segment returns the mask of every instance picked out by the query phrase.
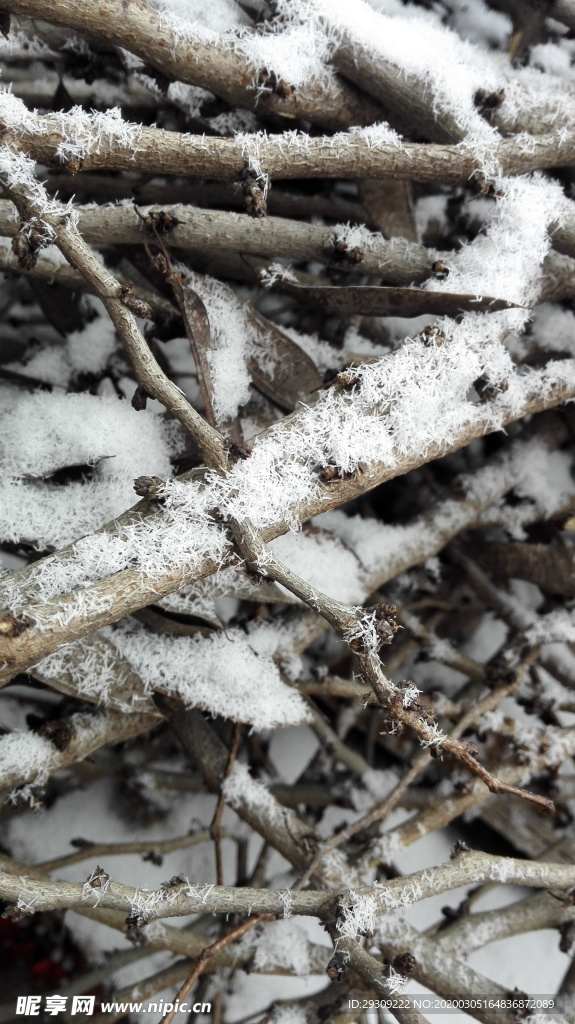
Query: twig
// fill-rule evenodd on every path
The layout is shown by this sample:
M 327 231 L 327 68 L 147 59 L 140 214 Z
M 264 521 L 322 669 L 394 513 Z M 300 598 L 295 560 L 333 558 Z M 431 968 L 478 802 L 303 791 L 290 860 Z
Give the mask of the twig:
M 41 871 L 49 872 L 89 859 L 137 853 L 148 854 L 146 853 L 162 854 L 200 844 L 210 840 L 209 830 L 204 830 L 169 839 L 119 843 L 101 843 L 82 840 L 82 846 L 73 853 L 46 861 L 40 862 L 35 866 Z
M 432 758 L 428 751 L 421 751 L 399 781 L 386 798 L 354 822 L 335 834 L 323 844 L 295 888 L 302 889 L 316 871 L 323 858 L 359 832 L 367 829 L 377 822 L 383 821 L 399 803 L 410 786 L 431 762 Z M 479 716 L 497 707 L 501 701 L 514 692 L 521 680 L 522 675 L 518 672 L 516 678 L 511 682 L 490 692 L 485 698 L 472 706 L 460 719 L 449 735 L 454 739 L 460 738 Z
M 553 802 L 537 794 L 532 794 L 497 779 L 479 763 L 467 745 L 451 735 L 444 735 L 426 721 L 421 712 L 412 710 L 413 698 L 407 699 L 382 672 L 377 648 L 392 639 L 394 630 L 389 624 L 384 608 L 378 620 L 377 607 L 370 618 L 369 614 L 334 601 L 318 591 L 277 559 L 248 523 L 244 521 L 241 525 L 241 532 L 235 531 L 236 542 L 250 568 L 275 580 L 293 592 L 315 610 L 320 612 L 349 645 L 356 655 L 363 676 L 371 686 L 378 701 L 396 726 L 407 726 L 415 732 L 424 746 L 430 749 L 434 755 L 450 753 L 483 782 L 492 793 L 506 792 L 527 800 L 547 810 L 554 810 Z
M 102 886 L 62 881 L 39 881 L 30 876 L 21 876 L 0 872 L 0 893 L 3 898 L 29 912 L 42 910 L 93 906 L 141 914 L 144 922 L 198 913 L 250 913 L 272 917 L 284 915 L 286 908 L 286 890 L 205 885 L 186 882 L 152 891 L 134 888 L 108 879 Z M 411 903 L 467 884 L 493 881 L 544 889 L 555 888 L 567 892 L 575 883 L 574 865 L 503 857 L 467 850 L 441 865 L 387 881 L 384 885 L 356 887 L 353 891 L 359 896 L 370 896 L 374 903 L 374 913 L 379 916 L 402 904 L 402 894 L 412 893 Z M 327 918 L 349 890 L 335 887 L 329 890 L 290 891 L 289 908 L 292 914 Z
M 217 803 L 209 830 L 209 834 L 215 846 L 216 869 L 217 885 L 223 885 L 223 869 L 221 849 L 221 821 L 225 803 L 225 796 L 222 788 L 220 792 Z M 229 778 L 235 761 L 241 736 L 241 727 L 239 723 L 235 723 L 232 732 L 230 743 L 228 756 L 224 773 L 223 781 Z
M 209 138 L 142 127 L 138 129 L 137 150 L 119 134 L 116 139 L 102 139 L 97 146 L 87 147 L 81 163 L 84 170 L 133 171 L 154 175 L 173 174 L 220 180 L 238 181 L 251 155 L 270 179 L 319 178 L 377 179 L 384 178 L 451 185 L 467 185 L 481 169 L 481 159 L 466 144 L 382 143 L 374 148 L 369 137 L 358 133 L 313 138 L 305 135 L 290 138 L 289 150 L 282 137 L 273 135 L 257 140 L 257 148 L 250 154 L 243 139 Z M 536 136 L 503 139 L 492 146 L 491 155 L 505 177 L 554 167 L 570 166 L 574 159 L 575 139 L 571 128 L 565 127 Z M 57 151 L 65 140 L 66 115 L 28 115 L 25 134 L 8 129 L 3 137 L 10 145 L 27 153 L 37 161 L 52 165 L 58 160 Z M 33 0 L 9 0 L 13 3 Z
M 49 20 L 112 45 L 129 49 L 146 63 L 159 70 L 171 79 L 189 83 L 211 91 L 233 106 L 253 109 L 264 114 L 278 113 L 291 121 L 295 117 L 302 117 L 332 129 L 352 124 L 369 123 L 378 118 L 379 107 L 350 85 L 335 78 L 327 89 L 323 81 L 311 81 L 283 96 L 277 91 L 257 89 L 252 63 L 240 51 L 212 38 L 208 41 L 194 35 L 187 37 L 142 0 L 131 0 L 128 7 L 116 0 L 101 0 L 96 10 L 90 0 L 74 0 L 73 4 L 57 0 L 49 10 Z M 7 0 L 5 7 L 6 12 L 42 19 L 48 14 L 42 0 Z
M 172 248 L 191 251 L 204 247 L 208 236 L 211 250 L 227 252 L 233 250 L 254 256 L 283 257 L 294 260 L 311 260 L 339 267 L 335 246 L 339 238 L 345 238 L 343 227 L 329 227 L 271 216 L 255 221 L 246 214 L 215 210 L 204 210 L 189 206 L 175 205 L 167 199 L 166 206 L 77 206 L 78 228 L 87 243 L 96 246 L 120 244 L 139 244 L 155 236 L 143 226 L 146 220 L 167 209 L 172 224 L 166 238 Z M 416 243 L 397 238 L 385 239 L 379 234 L 365 231 L 362 236 L 361 257 L 359 262 L 348 261 L 346 269 L 353 273 L 380 275 L 393 284 L 399 285 L 422 281 L 432 273 L 432 267 L 439 254 Z M 18 231 L 19 224 L 11 203 L 0 201 L 0 234 L 12 236 Z
M 195 966 L 177 993 L 175 1004 L 181 1003 L 199 977 L 208 965 L 210 960 L 222 949 L 243 935 L 252 928 L 264 921 L 272 918 L 268 915 L 260 915 L 256 917 L 249 917 L 212 943 L 203 950 Z M 176 1012 L 175 1008 L 165 1013 L 160 1024 L 170 1024 Z

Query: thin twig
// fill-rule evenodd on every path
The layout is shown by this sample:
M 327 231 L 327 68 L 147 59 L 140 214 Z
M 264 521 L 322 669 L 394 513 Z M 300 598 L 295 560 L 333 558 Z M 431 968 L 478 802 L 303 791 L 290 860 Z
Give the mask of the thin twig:
M 225 795 L 222 787 L 217 803 L 209 830 L 209 834 L 214 843 L 215 849 L 217 885 L 223 885 L 223 870 L 221 846 L 221 821 L 225 803 Z M 224 773 L 223 781 L 225 781 L 231 774 L 237 753 L 241 736 L 241 727 L 240 723 L 235 723 L 232 732 L 230 743 L 228 756 Z

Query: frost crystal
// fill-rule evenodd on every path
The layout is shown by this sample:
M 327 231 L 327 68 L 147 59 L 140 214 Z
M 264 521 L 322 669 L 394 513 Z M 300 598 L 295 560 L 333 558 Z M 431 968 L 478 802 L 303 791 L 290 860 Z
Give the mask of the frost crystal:
M 373 933 L 375 926 L 375 921 L 378 909 L 376 900 L 372 897 L 350 890 L 340 904 L 340 913 L 337 919 L 336 926 L 342 937 L 355 939 L 358 934 Z

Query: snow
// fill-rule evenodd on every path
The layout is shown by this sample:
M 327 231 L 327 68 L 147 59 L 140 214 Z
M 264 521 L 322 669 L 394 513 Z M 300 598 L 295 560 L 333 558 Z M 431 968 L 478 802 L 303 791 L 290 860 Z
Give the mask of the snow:
M 0 738 L 0 788 L 4 788 L 17 766 L 18 772 L 26 779 L 33 779 L 39 786 L 45 782 L 49 774 L 49 769 L 54 753 L 54 746 L 49 740 L 32 732 L 15 731 Z
M 19 398 L 17 417 L 10 408 L 0 414 L 0 464 L 2 475 L 0 486 L 0 537 L 16 543 L 25 541 L 43 549 L 62 546 L 97 529 L 107 521 L 119 515 L 134 502 L 133 480 L 143 474 L 164 477 L 171 475 L 171 459 L 177 450 L 179 434 L 160 414 L 149 409 L 138 413 L 126 401 L 82 393 L 39 392 Z M 91 475 L 62 485 L 49 480 L 58 470 L 76 466 L 93 467 Z
M 115 143 L 132 148 L 134 154 L 139 150 L 138 142 L 142 129 L 136 124 L 130 124 L 124 120 L 120 107 L 115 107 L 102 112 L 93 110 L 89 114 L 80 106 L 75 106 L 59 118 L 59 125 L 63 133 L 63 137 L 56 150 L 56 154 L 64 163 L 71 159 L 82 160 L 94 153 L 99 153 L 103 146 L 111 146 Z
M 354 553 L 335 537 L 326 532 L 312 533 L 304 532 L 299 534 L 289 533 L 271 542 L 270 547 L 276 556 L 289 568 L 307 581 L 312 586 L 333 598 L 348 604 L 354 604 L 363 599 L 364 589 L 360 563 Z
M 294 921 L 288 918 L 267 924 L 261 934 L 254 942 L 253 935 L 249 934 L 242 941 L 243 946 L 255 949 L 254 962 L 254 967 L 259 970 L 264 970 L 268 968 L 279 967 L 292 971 L 299 976 L 304 976 L 310 974 L 310 955 L 308 938 L 306 932 Z
M 462 37 L 467 39 L 471 42 L 484 46 L 492 45 L 504 49 L 512 32 L 512 23 L 509 16 L 491 8 L 482 0 L 464 0 L 464 2 L 454 5 L 450 12 L 449 23 Z
M 448 286 L 453 292 L 485 294 L 506 299 L 524 306 L 532 304 L 537 294 L 543 260 L 550 248 L 548 229 L 561 202 L 562 192 L 559 186 L 537 175 L 502 180 L 499 184 L 500 195 L 484 231 L 473 241 L 443 261 L 449 270 Z M 514 329 L 522 327 L 525 319 L 523 311 L 504 314 Z M 435 290 L 444 289 L 444 283 L 435 280 L 427 283 L 426 287 Z
M 89 304 L 100 313 L 82 329 L 73 332 L 67 336 L 65 349 L 68 360 L 74 373 L 84 372 L 97 374 L 104 369 L 109 358 L 116 346 L 116 340 L 113 326 L 105 314 L 102 303 L 97 299 L 90 297 Z
M 245 404 L 249 397 L 250 376 L 246 364 L 247 356 L 253 349 L 257 333 L 249 319 L 247 307 L 236 295 L 231 287 L 210 277 L 186 272 L 187 283 L 204 301 L 208 314 L 210 329 L 210 343 L 209 358 L 216 420 L 220 424 L 237 415 L 239 406 Z
M 295 1006 L 281 1006 L 274 1009 L 269 1019 L 270 1024 L 307 1024 L 308 1017 L 304 1008 Z
M 35 353 L 23 364 L 14 360 L 5 364 L 7 368 L 25 376 L 61 387 L 66 388 L 82 374 L 98 374 L 106 368 L 110 357 L 117 347 L 115 331 L 100 300 L 90 295 L 86 295 L 83 300 L 84 311 L 92 317 L 83 327 L 68 334 L 63 345 L 46 347 Z M 53 258 L 52 245 L 49 257 Z
M 200 0 L 152 0 L 152 5 L 165 16 L 167 22 L 178 26 L 180 32 L 200 34 L 212 39 L 216 33 L 226 32 L 231 29 L 247 23 L 247 18 L 239 5 L 232 0 L 214 0 L 208 6 Z
M 270 823 L 281 824 L 283 816 L 280 806 L 265 785 L 252 777 L 247 766 L 240 762 L 236 761 L 229 776 L 222 785 L 222 791 L 231 807 L 236 808 L 246 806 L 262 814 L 264 820 L 267 819 Z
M 541 303 L 533 313 L 533 322 L 532 329 L 537 345 L 546 351 L 563 353 L 575 356 L 575 317 L 572 311 L 550 303 Z
M 375 897 L 350 890 L 340 902 L 340 912 L 336 920 L 336 928 L 342 937 L 355 939 L 360 934 L 367 933 L 373 933 L 378 912 L 378 903 Z
M 334 74 L 326 68 L 329 51 L 327 41 L 320 32 L 310 32 L 309 21 L 305 23 L 281 25 L 281 31 L 264 34 L 255 33 L 241 37 L 236 44 L 238 50 L 247 60 L 255 72 L 264 68 L 274 72 L 278 79 L 285 81 L 295 89 L 315 79 L 325 82 Z
M 250 723 L 257 730 L 301 723 L 308 719 L 309 713 L 301 696 L 282 681 L 278 670 L 271 658 L 258 652 L 239 629 L 205 636 L 178 637 L 154 633 L 135 624 L 110 631 L 107 635 L 116 648 L 128 660 L 149 689 L 157 688 L 181 699 L 185 706 L 199 707 L 232 720 Z

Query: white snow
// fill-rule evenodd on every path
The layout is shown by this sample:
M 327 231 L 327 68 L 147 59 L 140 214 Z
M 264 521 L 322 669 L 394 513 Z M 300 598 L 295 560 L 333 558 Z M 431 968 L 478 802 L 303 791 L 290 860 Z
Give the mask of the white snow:
M 171 458 L 177 449 L 179 432 L 157 411 L 135 412 L 127 401 L 81 393 L 39 392 L 19 398 L 17 416 L 9 406 L 0 416 L 0 466 L 2 473 L 0 488 L 0 537 L 16 543 L 24 541 L 41 548 L 60 547 L 98 528 L 134 503 L 133 480 L 140 475 L 171 476 Z M 62 484 L 49 480 L 58 470 L 76 466 L 93 466 L 91 477 Z
M 309 713 L 301 696 L 283 682 L 272 658 L 261 653 L 251 645 L 250 638 L 237 629 L 206 636 L 178 637 L 154 633 L 137 625 L 110 631 L 107 635 L 123 656 L 127 658 L 149 689 L 157 688 L 181 699 L 185 706 L 199 707 L 232 720 L 250 723 L 256 730 L 302 723 L 308 719 Z

